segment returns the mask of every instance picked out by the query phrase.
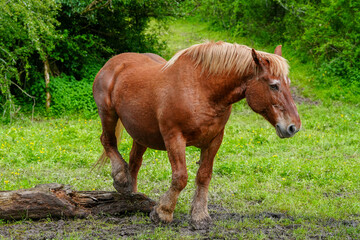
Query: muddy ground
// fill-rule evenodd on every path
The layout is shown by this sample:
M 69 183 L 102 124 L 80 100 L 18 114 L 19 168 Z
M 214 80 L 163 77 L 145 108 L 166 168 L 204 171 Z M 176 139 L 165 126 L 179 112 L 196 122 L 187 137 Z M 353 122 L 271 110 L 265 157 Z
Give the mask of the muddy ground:
M 260 236 L 265 239 L 294 239 L 298 237 L 298 232 L 305 232 L 305 238 L 310 239 L 338 239 L 341 235 L 347 239 L 355 239 L 353 235 L 346 234 L 349 229 L 358 229 L 360 222 L 355 220 L 349 220 L 337 221 L 333 219 L 322 220 L 312 219 L 305 220 L 302 218 L 299 224 L 299 220 L 282 213 L 275 213 L 267 212 L 251 215 L 242 215 L 237 213 L 233 213 L 226 208 L 216 205 L 209 205 L 209 211 L 213 219 L 213 223 L 207 230 L 194 230 L 188 223 L 189 216 L 184 214 L 175 216 L 173 223 L 166 225 L 156 225 L 150 221 L 148 215 L 136 213 L 130 213 L 126 215 L 116 216 L 107 216 L 89 217 L 85 219 L 50 219 L 35 221 L 25 220 L 17 222 L 0 224 L 0 235 L 4 239 L 113 239 L 124 238 L 159 239 L 157 238 L 171 239 L 175 238 L 182 239 L 234 239 Z M 163 231 L 167 235 L 161 235 Z
M 360 225 L 359 215 L 348 220 L 320 219 L 301 217 L 295 218 L 283 213 L 264 212 L 255 214 L 246 215 L 234 212 L 221 206 L 213 204 L 209 206 L 209 212 L 213 220 L 213 224 L 206 230 L 195 230 L 189 224 L 189 214 L 175 214 L 174 220 L 171 224 L 163 225 L 156 225 L 150 221 L 148 214 L 136 213 L 129 213 L 125 215 L 115 216 L 92 216 L 85 219 L 53 219 L 49 218 L 36 221 L 34 220 L 26 220 L 15 222 L 5 222 L 0 220 L 0 239 L 117 239 L 121 238 L 144 239 L 171 239 L 175 238 L 180 239 L 237 239 L 241 238 L 248 239 L 348 239 L 360 239 L 359 231 Z M 315 105 L 320 103 L 301 96 L 301 90 L 292 86 L 293 97 L 296 103 L 300 104 L 305 103 Z

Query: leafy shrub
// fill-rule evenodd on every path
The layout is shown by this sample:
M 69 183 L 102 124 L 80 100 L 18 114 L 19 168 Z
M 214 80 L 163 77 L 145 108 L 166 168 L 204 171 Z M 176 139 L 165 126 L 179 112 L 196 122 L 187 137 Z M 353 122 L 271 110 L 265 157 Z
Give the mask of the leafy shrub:
M 52 85 L 51 90 L 55 91 L 66 90 L 64 83 L 69 83 L 73 86 L 80 86 L 79 93 L 86 90 L 73 79 L 69 79 L 64 76 L 72 76 L 84 84 L 84 79 L 89 80 L 84 66 L 89 66 L 94 62 L 102 62 L 115 54 L 126 52 L 157 52 L 163 50 L 165 46 L 163 42 L 159 41 L 156 32 L 146 32 L 150 19 L 161 19 L 165 16 L 174 15 L 176 11 L 177 1 L 162 0 L 158 1 L 128 0 L 97 1 L 89 0 L 80 1 L 70 0 L 27 0 L 25 1 L 1 1 L 0 6 L 0 92 L 5 95 L 0 97 L 0 109 L 4 114 L 13 108 L 15 101 L 25 109 L 31 108 L 27 100 L 13 83 L 15 82 L 21 87 L 37 97 L 37 104 L 43 106 L 45 66 L 50 68 L 49 72 L 54 76 L 62 76 L 55 78 L 56 83 Z M 66 108 L 59 105 L 51 109 L 58 114 Z M 57 96 L 57 91 L 53 97 L 54 104 Z M 63 95 L 70 93 L 64 92 Z
M 318 73 L 315 82 L 316 86 L 323 89 L 331 89 L 331 96 L 335 99 L 342 99 L 359 102 L 360 66 L 360 49 L 359 45 L 360 31 L 360 1 L 334 0 L 315 1 L 302 0 L 270 0 L 266 1 L 260 0 L 249 1 L 243 0 L 226 0 L 220 1 L 210 0 L 200 0 L 191 2 L 202 17 L 213 23 L 215 27 L 225 28 L 235 35 L 245 36 L 261 42 L 265 45 L 272 44 L 286 44 L 292 46 L 296 55 L 305 61 L 312 60 Z
M 92 90 L 92 81 L 89 79 L 83 79 L 82 81 L 78 81 L 72 76 L 62 75 L 52 79 L 50 85 L 50 89 L 52 96 L 51 114 L 55 116 L 60 116 L 66 114 L 82 114 L 87 117 L 93 116 L 97 114 L 97 109 L 95 103 L 93 99 Z

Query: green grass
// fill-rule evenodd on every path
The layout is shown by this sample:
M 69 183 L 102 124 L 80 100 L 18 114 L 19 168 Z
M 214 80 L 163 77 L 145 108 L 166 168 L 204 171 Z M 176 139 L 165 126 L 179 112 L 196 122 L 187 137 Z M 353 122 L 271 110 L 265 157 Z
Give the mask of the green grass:
M 308 102 L 298 103 L 298 108 L 302 122 L 302 130 L 292 139 L 282 139 L 278 138 L 273 127 L 261 117 L 250 110 L 245 101 L 234 104 L 232 115 L 226 127 L 224 141 L 216 157 L 213 177 L 210 188 L 209 204 L 223 207 L 229 212 L 245 217 L 242 221 L 229 219 L 215 221 L 213 230 L 206 236 L 212 238 L 232 238 L 247 239 L 280 238 L 270 230 L 281 226 L 285 237 L 302 239 L 317 236 L 322 233 L 329 238 L 337 239 L 348 237 L 355 239 L 360 237 L 360 112 L 357 106 L 345 103 L 324 101 L 316 105 Z M 101 170 L 89 171 L 103 150 L 99 140 L 101 132 L 99 119 L 86 119 L 70 117 L 66 118 L 35 121 L 24 119 L 0 127 L 0 190 L 13 190 L 33 187 L 37 184 L 55 182 L 72 185 L 76 190 L 113 190 L 109 164 Z M 165 151 L 147 150 L 139 176 L 139 191 L 156 200 L 168 189 L 171 178 L 171 171 Z M 216 40 L 228 38 L 226 34 L 210 31 L 204 22 L 196 26 L 184 19 L 171 24 L 169 45 L 173 52 L 206 39 Z M 187 151 L 187 162 L 189 177 L 188 185 L 180 196 L 174 215 L 175 219 L 183 218 L 188 215 L 195 186 L 194 180 L 198 166 L 199 152 L 196 148 L 189 147 Z M 187 224 L 183 223 L 177 227 L 158 226 L 153 230 L 140 233 L 137 238 L 143 239 L 169 237 L 184 239 L 201 237 L 201 233 L 190 235 L 178 235 L 181 228 L 187 228 Z M 299 86 L 306 82 L 308 75 L 301 71 L 302 67 L 294 66 L 293 82 Z M 120 151 L 126 159 L 131 149 L 131 139 L 126 133 L 120 147 Z M 268 212 L 283 214 L 289 217 L 278 220 L 269 217 L 259 218 L 255 217 Z M 79 235 L 75 231 L 68 239 L 77 239 Z M 341 224 L 345 221 L 355 221 L 356 225 Z

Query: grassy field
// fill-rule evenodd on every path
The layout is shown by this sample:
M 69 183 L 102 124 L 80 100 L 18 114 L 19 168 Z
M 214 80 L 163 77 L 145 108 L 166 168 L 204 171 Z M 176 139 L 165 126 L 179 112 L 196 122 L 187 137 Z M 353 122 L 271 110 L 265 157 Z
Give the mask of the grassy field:
M 195 188 L 194 178 L 198 167 L 199 151 L 195 148 L 187 148 L 187 159 L 189 182 L 179 199 L 174 215 L 175 224 L 156 226 L 149 222 L 149 217 L 139 214 L 123 217 L 128 222 L 124 223 L 119 220 L 104 221 L 100 219 L 75 220 L 71 222 L 65 222 L 64 231 L 55 231 L 49 238 L 69 239 L 96 238 L 118 238 L 126 236 L 138 239 L 149 239 L 170 238 L 189 239 L 200 238 L 289 239 L 326 238 L 333 239 L 360 239 L 360 111 L 358 106 L 338 102 L 334 103 L 324 100 L 310 99 L 300 95 L 311 77 L 305 74 L 303 66 L 293 65 L 291 60 L 292 71 L 292 81 L 297 88 L 297 105 L 303 125 L 301 131 L 292 139 L 281 139 L 277 137 L 274 128 L 262 118 L 251 111 L 245 101 L 235 104 L 231 117 L 227 125 L 223 143 L 216 157 L 213 177 L 210 187 L 209 202 L 210 212 L 215 222 L 208 231 L 192 231 L 187 222 L 191 201 Z M 42 119 L 32 122 L 26 118 L 0 127 L 0 190 L 11 190 L 33 187 L 37 184 L 55 182 L 72 185 L 76 190 L 113 190 L 109 165 L 100 170 L 89 171 L 103 149 L 99 140 L 101 132 L 101 125 L 98 118 L 90 119 L 71 117 L 65 117 L 60 119 Z M 156 200 L 167 190 L 171 179 L 171 172 L 165 151 L 148 150 L 145 154 L 143 165 L 139 174 L 139 191 Z M 169 32 L 162 37 L 168 39 L 169 51 L 167 58 L 178 50 L 207 39 L 252 44 L 249 40 L 229 38 L 226 33 L 210 31 L 205 23 L 194 24 L 185 20 L 172 22 Z M 0 220 L 0 238 L 19 238 L 32 227 L 52 223 L 22 221 L 9 223 Z M 128 156 L 132 139 L 126 134 L 119 148 L 123 156 Z M 122 234 L 121 227 L 129 225 L 140 226 L 136 233 Z M 69 225 L 84 226 L 75 229 Z M 95 231 L 102 235 L 92 235 Z

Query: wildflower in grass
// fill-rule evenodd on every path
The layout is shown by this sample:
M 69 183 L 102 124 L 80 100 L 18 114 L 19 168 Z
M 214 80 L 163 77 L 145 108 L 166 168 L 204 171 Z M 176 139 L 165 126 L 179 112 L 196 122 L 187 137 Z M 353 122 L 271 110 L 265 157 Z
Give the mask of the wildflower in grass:
M 10 182 L 7 180 L 5 180 L 4 183 L 7 184 Z
M 279 156 L 276 155 L 271 156 L 275 158 Z
M 283 181 L 287 180 L 285 179 L 287 178 L 282 178 Z

